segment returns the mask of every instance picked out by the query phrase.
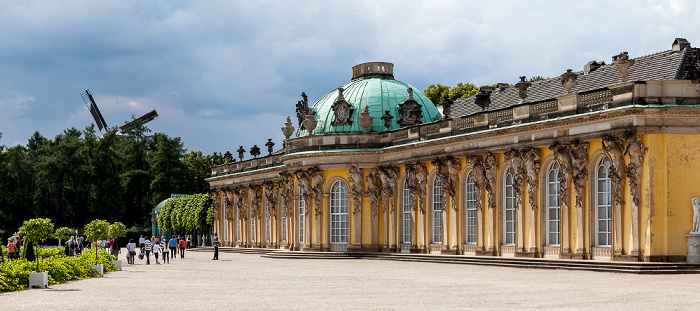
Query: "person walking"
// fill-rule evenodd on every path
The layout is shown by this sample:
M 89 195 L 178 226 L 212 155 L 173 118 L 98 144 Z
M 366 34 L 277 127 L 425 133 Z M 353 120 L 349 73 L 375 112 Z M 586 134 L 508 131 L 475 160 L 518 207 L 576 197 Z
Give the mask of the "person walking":
M 219 240 L 217 233 L 214 233 L 213 245 L 214 247 L 214 258 L 211 260 L 218 260 L 218 256 Z
M 175 237 L 173 235 L 169 241 L 170 253 L 170 258 L 171 258 L 175 257 L 178 243 L 177 239 Z
M 120 252 L 120 246 L 118 242 L 118 238 L 116 237 L 114 237 L 113 240 L 113 246 L 112 244 L 113 250 L 112 248 L 113 256 L 114 256 L 118 258 L 118 256 Z
M 69 250 L 68 256 L 74 256 L 77 242 L 76 243 L 75 238 L 74 236 L 70 236 L 72 237 L 66 242 L 68 246 Z
M 154 257 L 156 262 L 154 263 L 156 264 L 160 264 L 159 259 L 160 244 L 157 241 L 157 239 L 156 238 L 156 243 L 155 241 L 152 246 L 153 252 Z
M 127 245 L 127 263 L 133 265 L 136 253 L 135 248 L 136 248 L 136 244 L 134 243 L 132 239 L 130 239 L 128 244 Z
M 15 240 L 14 238 L 10 238 L 7 245 L 8 253 L 8 258 L 10 259 L 14 259 L 18 258 L 16 248 Z
M 145 245 L 144 248 L 145 254 L 147 261 L 146 265 L 150 265 L 150 253 L 152 249 L 151 242 L 151 241 L 146 239 L 144 245 Z
M 184 254 L 186 246 L 186 242 L 184 238 L 181 238 L 180 241 L 180 254 L 181 258 L 184 258 Z
M 145 244 L 145 239 L 142 234 L 139 239 L 139 246 L 141 250 L 141 254 L 142 253 L 144 252 Z
M 168 252 L 166 249 L 167 243 L 163 237 L 160 242 L 161 249 L 162 255 L 162 261 L 164 265 L 166 262 L 169 263 L 169 259 Z

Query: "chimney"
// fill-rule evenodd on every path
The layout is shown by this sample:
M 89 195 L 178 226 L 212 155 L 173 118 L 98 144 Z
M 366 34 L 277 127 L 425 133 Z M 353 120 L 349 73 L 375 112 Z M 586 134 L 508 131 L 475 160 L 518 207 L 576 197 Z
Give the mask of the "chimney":
M 685 48 L 688 47 L 690 47 L 691 44 L 684 38 L 676 38 L 673 43 L 672 46 L 672 51 L 680 51 Z
M 605 63 L 604 61 L 598 62 L 595 60 L 591 60 L 593 61 L 589 61 L 585 66 L 584 64 L 584 74 L 588 74 L 593 71 L 606 64 Z

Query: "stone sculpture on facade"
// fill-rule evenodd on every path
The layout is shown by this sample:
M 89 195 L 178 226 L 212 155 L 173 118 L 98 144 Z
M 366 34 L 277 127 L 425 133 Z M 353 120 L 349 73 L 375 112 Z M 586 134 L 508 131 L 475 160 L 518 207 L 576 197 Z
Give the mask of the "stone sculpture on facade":
M 537 207 L 536 193 L 539 185 L 539 180 L 538 178 L 540 170 L 540 162 L 539 164 L 540 156 L 538 150 L 533 148 L 526 148 L 520 151 L 525 163 L 525 167 L 527 179 L 526 181 L 528 194 L 528 200 L 530 207 L 528 214 L 530 224 L 535 224 L 535 211 Z M 535 241 L 535 226 L 531 225 L 529 232 L 529 241 Z M 535 252 L 538 250 L 533 242 L 530 251 Z
M 692 228 L 690 232 L 691 234 L 693 233 L 700 234 L 700 198 L 698 197 L 694 197 L 691 201 L 693 212 L 693 224 Z
M 577 141 L 575 141 L 570 144 L 571 146 L 569 150 L 572 161 L 573 176 L 574 190 L 576 194 L 575 205 L 576 209 L 577 229 L 577 253 L 583 253 L 585 250 L 583 244 L 583 219 L 584 213 L 583 208 L 584 188 L 588 178 L 587 166 L 588 162 L 588 151 L 589 147 L 588 143 Z
M 606 155 L 610 160 L 610 172 L 611 188 L 612 202 L 614 213 L 614 250 L 614 255 L 618 256 L 622 254 L 622 221 L 622 207 L 624 203 L 622 196 L 622 186 L 626 173 L 626 166 L 623 156 L 624 142 L 619 136 L 604 135 L 602 139 L 602 148 Z
M 353 211 L 352 211 L 354 219 L 355 245 L 359 246 L 361 243 L 361 213 L 362 201 L 368 192 L 365 189 L 365 178 L 363 170 L 359 168 L 356 164 L 351 164 L 348 168 L 349 182 L 351 183 L 350 194 L 353 200 Z
M 358 119 L 358 125 L 363 129 L 363 133 L 368 133 L 368 131 L 372 124 L 374 117 L 370 116 L 369 107 L 370 106 L 365 106 L 364 110 L 360 113 L 360 117 Z
M 407 89 L 409 96 L 407 100 L 399 104 L 399 113 L 400 117 L 397 121 L 398 125 L 404 126 L 420 124 L 422 116 L 422 105 L 417 102 L 413 97 L 413 89 L 409 87 Z
M 372 232 L 371 235 L 372 245 L 378 245 L 378 225 L 379 205 L 379 201 L 381 197 L 381 182 L 379 176 L 379 167 L 375 167 L 371 169 L 367 179 L 368 184 L 368 188 L 367 190 L 370 198 L 371 216 L 371 228 Z
M 318 122 L 315 118 L 315 114 L 313 110 L 309 109 L 308 113 L 306 114 L 306 118 L 303 123 L 305 128 L 310 136 L 312 135 L 318 124 Z
M 344 98 L 343 93 L 344 89 L 342 87 L 338 89 L 338 96 L 334 103 L 331 107 L 334 113 L 334 118 L 331 124 L 335 126 L 349 125 L 352 124 L 352 116 L 354 109 Z
M 284 204 L 287 226 L 288 229 L 294 228 L 293 224 L 295 223 L 294 204 L 294 175 L 288 171 L 284 171 L 279 174 L 282 179 L 280 186 L 281 193 Z M 289 236 L 286 240 L 290 250 L 294 250 L 296 242 L 295 234 L 295 230 L 288 230 Z
M 495 199 L 496 197 L 495 192 L 497 168 L 497 164 L 495 156 L 489 152 L 486 156 L 484 161 L 485 179 L 486 180 L 485 187 L 487 192 L 488 204 L 487 202 L 488 210 L 488 220 L 487 218 L 489 237 L 489 251 L 495 254 L 497 249 L 496 242 L 494 238 L 494 231 L 495 225 L 494 212 L 496 205 Z
M 294 128 L 295 129 L 292 125 L 291 119 L 290 116 L 287 116 L 287 120 L 284 124 L 286 125 L 280 129 L 282 130 L 282 131 L 285 137 L 285 140 L 289 139 L 294 132 Z
M 298 102 L 296 106 L 296 113 L 298 120 L 299 131 L 300 130 L 305 129 L 304 124 L 304 119 L 305 121 L 309 110 L 308 102 L 308 98 L 304 91 L 301 95 L 303 99 L 299 101 Z
M 244 146 L 239 146 L 239 149 L 236 150 L 239 155 L 239 160 L 241 160 L 241 162 L 244 156 L 243 154 L 247 151 L 242 147 Z
M 483 226 L 482 222 L 483 222 L 482 194 L 482 190 L 486 183 L 485 174 L 483 166 L 483 162 L 481 156 L 475 155 L 471 155 L 466 158 L 467 165 L 472 165 L 472 170 L 475 194 L 476 199 L 477 221 L 477 230 L 482 230 Z M 483 234 L 477 232 L 477 251 L 484 251 Z
M 644 160 L 644 156 L 649 149 L 643 144 L 641 135 L 639 135 L 632 131 L 627 131 L 620 136 L 627 144 L 623 154 L 629 156 L 630 161 L 627 167 L 627 176 L 632 204 L 631 208 L 632 228 L 633 245 L 630 254 L 633 257 L 639 257 L 639 251 L 639 205 L 640 189 L 642 173 L 642 165 Z
M 264 192 L 265 198 L 267 201 L 271 217 L 276 219 L 276 208 L 278 204 L 278 191 L 279 187 L 278 182 L 266 181 L 262 185 Z
M 225 163 L 229 163 L 233 161 L 233 156 L 230 152 L 230 151 L 227 150 L 226 153 L 225 153 L 223 158 L 224 158 Z
M 384 244 L 385 248 L 395 248 L 394 238 L 391 234 L 393 231 L 393 223 L 391 220 L 394 213 L 397 190 L 397 180 L 399 173 L 398 169 L 392 166 L 380 166 L 378 169 L 378 176 L 381 182 L 381 194 L 384 208 L 382 212 L 384 216 L 385 223 L 384 228 Z
M 700 263 L 700 197 L 693 197 L 691 201 L 693 212 L 693 225 L 690 232 L 686 236 L 688 240 L 687 245 L 688 254 L 686 257 L 686 262 L 691 263 Z
M 559 165 L 559 172 L 558 176 L 560 188 L 559 195 L 560 195 L 561 223 L 561 250 L 560 257 L 568 257 L 571 251 L 569 244 L 569 208 L 570 204 L 569 195 L 569 184 L 572 178 L 572 161 L 568 150 L 570 146 L 561 144 L 556 141 L 549 146 L 549 149 L 553 152 L 555 159 Z

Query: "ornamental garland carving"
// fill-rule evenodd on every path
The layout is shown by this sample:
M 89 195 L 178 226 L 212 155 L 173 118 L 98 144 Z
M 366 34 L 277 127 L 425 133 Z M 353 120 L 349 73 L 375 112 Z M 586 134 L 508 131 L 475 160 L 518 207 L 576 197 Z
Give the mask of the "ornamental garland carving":
M 569 153 L 571 157 L 573 174 L 574 189 L 576 194 L 576 207 L 578 210 L 582 209 L 583 191 L 585 185 L 588 177 L 587 166 L 587 158 L 589 146 L 588 143 L 577 141 L 573 141 L 570 145 Z
M 377 168 L 377 170 L 379 179 L 381 183 L 381 194 L 384 200 L 384 205 L 387 206 L 383 210 L 384 213 L 389 208 L 389 212 L 393 214 L 394 210 L 396 194 L 397 194 L 397 181 L 399 173 L 398 169 L 392 166 L 381 166 Z
M 349 175 L 349 182 L 351 183 L 350 194 L 353 199 L 353 215 L 358 215 L 361 213 L 362 199 L 366 194 L 365 185 L 365 179 L 363 170 L 359 168 L 356 164 L 349 165 L 347 170 Z
M 246 199 L 248 196 L 249 188 L 246 186 L 238 186 L 233 188 L 233 192 L 235 195 L 235 203 L 237 207 L 240 219 L 247 219 Z
M 265 191 L 265 199 L 267 200 L 269 207 L 269 211 L 268 211 L 273 218 L 276 218 L 276 208 L 278 204 L 278 191 L 279 187 L 278 182 L 266 181 L 262 185 Z
M 569 146 L 560 144 L 560 143 L 556 141 L 550 145 L 549 149 L 553 152 L 555 159 L 559 165 L 560 169 L 559 170 L 558 176 L 560 187 L 560 200 L 562 208 L 566 209 L 569 205 L 568 190 L 569 186 L 569 182 L 572 176 L 572 164 L 571 157 L 568 151 Z
M 602 141 L 603 150 L 606 155 L 611 161 L 610 171 L 611 185 L 613 204 L 616 206 L 620 206 L 624 204 L 622 196 L 621 185 L 622 187 L 623 178 L 626 174 L 626 165 L 623 157 L 624 143 L 623 139 L 618 136 L 613 136 L 607 134 L 603 136 Z
M 251 185 L 250 187 L 251 209 L 251 219 L 256 219 L 259 217 L 260 213 L 260 201 L 262 197 L 261 193 L 262 187 L 259 185 Z
M 417 208 L 420 210 L 421 214 L 425 214 L 425 202 L 427 179 L 427 169 L 423 165 L 418 162 L 406 165 L 408 187 L 412 203 L 415 202 L 415 197 L 417 194 L 419 203 Z M 414 211 L 416 211 L 416 207 L 413 205 Z
M 639 189 L 642 166 L 644 160 L 644 156 L 649 149 L 642 143 L 642 136 L 632 131 L 629 131 L 622 134 L 622 139 L 628 143 L 624 150 L 624 155 L 628 155 L 630 159 L 626 174 L 627 176 L 630 188 L 630 194 L 632 201 L 635 206 L 639 206 Z
M 527 178 L 528 196 L 530 207 L 534 211 L 537 207 L 537 203 L 535 198 L 536 191 L 538 187 L 539 181 L 538 177 L 540 170 L 540 165 L 539 161 L 540 159 L 539 150 L 532 148 L 526 148 L 521 150 L 521 154 L 525 163 L 525 167 Z
M 216 189 L 210 189 L 208 192 L 209 197 L 212 198 L 212 208 L 215 215 L 219 213 L 221 206 L 220 200 L 221 200 L 220 194 L 220 190 Z
M 461 168 L 461 165 L 457 159 L 451 156 L 446 156 L 435 159 L 431 163 L 437 168 L 436 176 L 441 179 L 442 197 L 442 203 L 446 202 L 445 195 L 450 195 L 453 210 L 457 210 L 457 200 L 455 200 L 455 195 L 456 195 L 459 182 L 458 179 L 458 175 Z
M 367 191 L 370 198 L 371 212 L 373 216 L 378 216 L 379 211 L 378 210 L 378 202 L 381 196 L 381 181 L 379 177 L 379 167 L 375 167 L 371 169 L 367 179 L 368 183 L 368 187 Z
M 472 164 L 472 169 L 474 181 L 474 186 L 476 194 L 476 207 L 478 211 L 482 211 L 482 187 L 484 187 L 486 183 L 486 178 L 484 173 L 483 162 L 480 156 L 476 155 L 472 155 L 467 157 L 467 163 Z
M 505 153 L 505 161 L 510 163 L 512 168 L 514 172 L 514 183 L 513 185 L 515 201 L 515 209 L 518 210 L 522 205 L 522 188 L 524 177 L 524 170 L 523 159 L 519 150 L 511 149 Z
M 486 182 L 485 187 L 487 191 L 488 203 L 488 208 L 496 208 L 495 195 L 495 187 L 497 171 L 497 164 L 495 156 L 489 152 L 486 156 L 484 162 L 485 177 Z
M 323 189 L 324 179 L 322 172 L 318 167 L 314 166 L 314 167 L 309 168 L 306 172 L 311 182 L 312 190 L 314 197 L 315 215 L 314 215 L 317 219 L 320 217 L 322 210 L 321 198 L 323 193 Z
M 280 186 L 282 197 L 284 201 L 285 205 L 285 213 L 290 217 L 289 215 L 293 215 L 294 211 L 294 205 L 293 201 L 294 195 L 294 175 L 290 172 L 284 171 L 280 173 L 282 179 Z
M 224 201 L 225 219 L 230 221 L 233 220 L 234 215 L 233 208 L 233 204 L 231 197 L 232 197 L 232 193 L 230 193 L 228 189 L 227 189 L 223 191 L 223 192 Z
M 305 170 L 298 170 L 294 172 L 297 179 L 299 187 L 302 192 L 302 198 L 304 201 L 304 207 L 305 205 L 304 212 L 305 216 L 308 217 L 310 204 L 309 205 L 313 189 L 311 185 L 311 180 L 307 174 Z

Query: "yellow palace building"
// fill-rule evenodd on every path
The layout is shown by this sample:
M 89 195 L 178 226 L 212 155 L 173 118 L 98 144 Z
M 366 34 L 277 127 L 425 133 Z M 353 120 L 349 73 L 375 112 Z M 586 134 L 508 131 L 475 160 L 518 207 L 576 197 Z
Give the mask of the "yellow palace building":
M 670 50 L 631 59 L 626 51 L 612 57 L 611 63 L 591 61 L 577 71 L 569 69 L 560 76 L 528 84 L 523 76 L 515 85 L 498 84 L 494 87 L 482 87 L 476 96 L 435 104 L 412 86 L 393 78 L 393 64 L 380 61 L 353 66 L 351 82 L 331 91 L 310 105 L 304 93 L 296 106 L 296 123 L 289 118 L 282 128 L 286 138 L 283 149 L 273 153 L 271 141 L 265 157 L 256 146 L 250 150 L 252 158 L 244 160 L 241 146 L 238 161 L 227 151 L 224 164 L 212 167 L 210 196 L 214 199 L 215 227 L 225 246 L 283 249 L 298 251 L 426 253 L 458 255 L 642 261 L 684 261 L 693 245 L 686 236 L 693 226 L 692 198 L 700 194 L 696 174 L 700 169 L 700 51 L 683 38 L 674 39 Z

